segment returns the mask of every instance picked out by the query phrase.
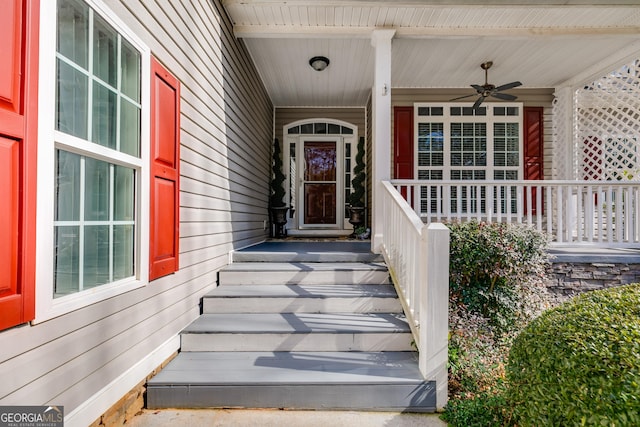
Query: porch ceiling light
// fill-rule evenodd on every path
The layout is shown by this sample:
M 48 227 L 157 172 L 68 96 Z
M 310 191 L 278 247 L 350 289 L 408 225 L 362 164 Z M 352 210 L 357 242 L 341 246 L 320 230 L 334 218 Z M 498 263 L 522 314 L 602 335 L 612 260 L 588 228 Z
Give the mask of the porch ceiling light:
M 312 57 L 309 61 L 309 65 L 315 70 L 318 71 L 322 71 L 327 68 L 330 62 L 329 59 L 323 56 L 314 56 L 316 57 Z

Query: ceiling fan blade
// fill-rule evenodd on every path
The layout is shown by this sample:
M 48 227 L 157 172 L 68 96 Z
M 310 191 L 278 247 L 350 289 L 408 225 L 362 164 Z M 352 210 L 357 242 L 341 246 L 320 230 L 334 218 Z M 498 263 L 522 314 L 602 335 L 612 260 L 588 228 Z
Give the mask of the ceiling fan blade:
M 513 95 L 509 94 L 501 93 L 493 93 L 490 95 L 496 98 L 509 101 L 513 101 L 517 99 L 517 97 Z
M 475 84 L 472 84 L 471 87 L 472 87 L 479 93 L 483 93 L 485 89 L 483 86 Z
M 476 101 L 473 106 L 473 110 L 477 110 L 481 104 L 484 100 L 485 98 L 484 96 L 480 96 Z
M 477 96 L 477 94 L 469 94 L 471 95 L 467 95 L 459 97 L 454 98 L 449 101 L 454 101 L 470 97 Z
M 509 83 L 499 86 L 495 88 L 495 91 L 501 91 L 506 90 L 517 87 L 522 85 L 522 83 L 518 81 L 514 81 L 514 82 Z

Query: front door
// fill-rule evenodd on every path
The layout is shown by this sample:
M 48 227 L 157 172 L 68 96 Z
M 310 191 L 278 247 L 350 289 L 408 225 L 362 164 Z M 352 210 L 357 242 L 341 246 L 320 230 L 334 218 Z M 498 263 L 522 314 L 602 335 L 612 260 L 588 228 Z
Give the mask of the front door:
M 339 157 L 340 146 L 338 139 L 329 138 L 325 139 L 318 139 L 304 140 L 301 145 L 302 151 L 300 158 L 302 162 L 302 182 L 300 206 L 303 206 L 302 225 L 304 227 L 336 228 L 339 223 L 338 206 L 340 206 L 338 199 L 339 195 L 338 189 L 339 179 L 341 175 Z

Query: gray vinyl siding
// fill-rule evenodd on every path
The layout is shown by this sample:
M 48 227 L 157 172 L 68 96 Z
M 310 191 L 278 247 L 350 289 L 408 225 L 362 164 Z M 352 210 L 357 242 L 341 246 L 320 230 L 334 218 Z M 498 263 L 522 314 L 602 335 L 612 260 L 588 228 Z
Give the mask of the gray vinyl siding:
M 179 332 L 199 315 L 200 297 L 216 285 L 217 271 L 228 263 L 230 251 L 263 240 L 267 236 L 262 223 L 268 218 L 267 205 L 273 118 L 273 107 L 243 43 L 233 37 L 231 25 L 219 1 L 203 0 L 187 2 L 136 0 L 105 0 L 107 7 L 151 48 L 152 53 L 181 83 L 180 244 L 179 271 L 140 288 L 35 325 L 23 325 L 0 333 L 0 404 L 40 405 L 47 404 L 64 405 L 67 415 Z M 40 209 L 37 215 L 51 215 L 47 209 Z M 39 187 L 38 191 L 53 191 Z
M 532 106 L 545 107 L 543 112 L 544 118 L 544 176 L 551 178 L 552 136 L 552 129 L 551 125 L 552 115 L 552 105 L 554 89 L 515 89 L 508 92 L 517 96 L 517 102 L 522 102 L 525 107 Z M 455 97 L 473 94 L 473 89 L 438 89 L 394 88 L 392 91 L 392 108 L 396 106 L 411 106 L 416 102 L 448 102 Z M 390 147 L 392 151 L 391 158 L 393 160 L 393 142 Z M 394 128 L 393 119 L 391 133 L 393 136 Z M 469 100 L 473 101 L 475 97 L 470 97 Z M 393 163 L 391 166 L 393 175 Z

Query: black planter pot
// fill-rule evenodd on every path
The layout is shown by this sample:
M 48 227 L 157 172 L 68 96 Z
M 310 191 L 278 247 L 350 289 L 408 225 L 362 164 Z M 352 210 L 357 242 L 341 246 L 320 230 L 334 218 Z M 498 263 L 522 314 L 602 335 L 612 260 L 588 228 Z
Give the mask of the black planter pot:
M 271 229 L 270 236 L 278 238 L 286 237 L 287 234 L 285 226 L 287 222 L 287 218 L 286 214 L 289 207 L 285 206 L 283 207 L 269 207 L 270 215 Z
M 355 232 L 358 227 L 364 225 L 365 221 L 365 214 L 366 208 L 362 207 L 350 206 L 349 209 L 350 216 L 349 223 L 353 225 L 354 229 L 352 236 L 355 236 Z

